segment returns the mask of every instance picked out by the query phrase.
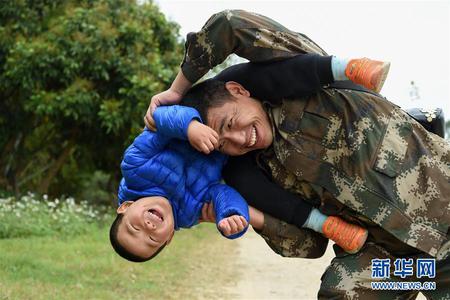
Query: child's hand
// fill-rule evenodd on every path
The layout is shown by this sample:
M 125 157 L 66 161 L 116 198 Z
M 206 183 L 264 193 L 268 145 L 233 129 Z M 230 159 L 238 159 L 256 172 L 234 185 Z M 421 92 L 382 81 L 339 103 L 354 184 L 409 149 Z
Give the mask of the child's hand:
M 234 234 L 236 234 L 242 231 L 246 228 L 248 224 L 246 220 L 243 216 L 237 215 L 233 215 L 231 216 L 223 219 L 219 222 L 218 227 L 221 232 L 226 236 L 230 236 Z
M 182 100 L 182 95 L 179 93 L 170 89 L 167 90 L 153 96 L 151 102 L 144 118 L 144 121 L 147 128 L 153 131 L 157 131 L 156 130 L 155 122 L 153 118 L 153 114 L 157 107 L 163 105 L 168 105 L 177 104 Z
M 189 124 L 187 132 L 188 139 L 191 145 L 197 150 L 206 154 L 208 154 L 219 147 L 219 137 L 216 131 L 209 127 L 203 124 L 196 120 L 194 120 Z

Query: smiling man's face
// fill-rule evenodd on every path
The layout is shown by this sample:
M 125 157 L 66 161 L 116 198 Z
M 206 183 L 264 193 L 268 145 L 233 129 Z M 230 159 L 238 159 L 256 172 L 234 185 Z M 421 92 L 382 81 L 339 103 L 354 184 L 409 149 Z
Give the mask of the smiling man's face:
M 255 99 L 251 98 L 249 92 L 236 82 L 227 82 L 226 87 L 233 97 L 224 104 L 218 107 L 212 107 L 208 109 L 207 118 L 207 125 L 213 128 L 219 135 L 220 146 L 219 150 L 224 153 L 233 156 L 242 155 L 250 151 L 267 148 L 273 143 L 273 136 L 271 124 L 268 116 L 261 103 Z
M 168 200 L 163 197 L 155 196 L 142 198 L 137 201 L 125 201 L 118 209 L 116 213 L 123 214 L 122 221 L 118 229 L 117 236 L 117 240 L 126 250 L 135 255 L 142 258 L 147 258 L 153 255 L 163 245 L 170 242 L 174 234 L 174 221 L 172 208 Z

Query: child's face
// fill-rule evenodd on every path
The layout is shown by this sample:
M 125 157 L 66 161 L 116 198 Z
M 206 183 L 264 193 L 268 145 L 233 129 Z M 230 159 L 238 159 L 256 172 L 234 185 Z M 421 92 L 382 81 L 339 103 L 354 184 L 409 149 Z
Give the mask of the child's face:
M 130 252 L 142 258 L 147 258 L 154 254 L 164 243 L 169 243 L 174 233 L 174 221 L 172 209 L 170 203 L 166 198 L 157 196 L 138 199 L 138 201 L 126 201 L 117 209 L 117 213 L 124 215 L 118 229 L 117 238 L 120 244 Z

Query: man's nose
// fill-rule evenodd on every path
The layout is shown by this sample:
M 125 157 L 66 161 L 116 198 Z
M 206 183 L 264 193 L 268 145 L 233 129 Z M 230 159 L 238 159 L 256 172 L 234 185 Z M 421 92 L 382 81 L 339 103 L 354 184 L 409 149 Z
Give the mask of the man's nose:
M 244 146 L 246 142 L 246 136 L 244 131 L 229 131 L 223 133 L 223 138 L 236 145 L 240 146 Z

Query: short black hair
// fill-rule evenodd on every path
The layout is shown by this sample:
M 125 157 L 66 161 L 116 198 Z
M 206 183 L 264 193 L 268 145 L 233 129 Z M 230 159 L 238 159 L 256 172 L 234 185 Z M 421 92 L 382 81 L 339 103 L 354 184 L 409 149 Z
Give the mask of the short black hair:
M 154 254 L 147 258 L 144 258 L 133 254 L 123 247 L 119 242 L 117 238 L 118 230 L 123 218 L 123 214 L 117 214 L 117 215 L 111 226 L 109 234 L 111 244 L 116 253 L 120 255 L 123 258 L 129 261 L 134 262 L 144 262 L 150 260 L 155 257 L 163 250 L 167 243 L 164 243 Z
M 196 109 L 199 113 L 202 119 L 205 124 L 207 123 L 207 115 L 209 109 L 215 107 L 219 107 L 233 99 L 234 99 L 233 95 L 228 91 L 226 87 L 225 82 L 215 79 L 211 78 L 201 82 L 193 86 L 186 94 L 183 98 L 180 104 L 186 106 L 192 107 Z

